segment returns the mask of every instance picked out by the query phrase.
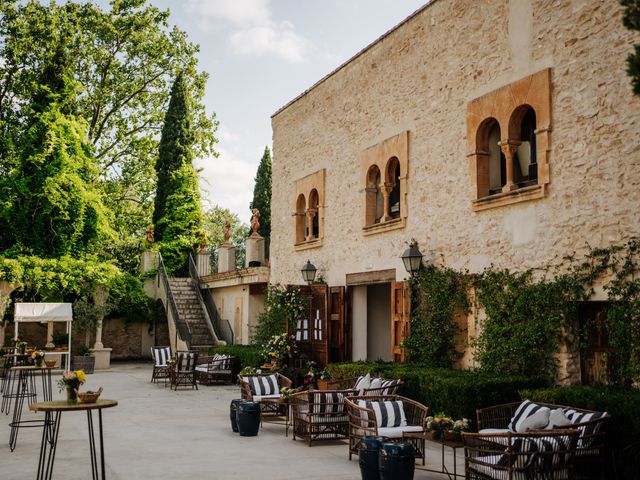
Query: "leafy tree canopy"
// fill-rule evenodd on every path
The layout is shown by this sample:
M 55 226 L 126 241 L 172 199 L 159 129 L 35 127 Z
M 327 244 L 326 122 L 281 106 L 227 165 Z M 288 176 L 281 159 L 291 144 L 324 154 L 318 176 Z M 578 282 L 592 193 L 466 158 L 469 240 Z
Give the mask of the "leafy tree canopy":
M 224 231 L 227 220 L 230 225 L 230 241 L 236 250 L 236 267 L 241 269 L 244 265 L 245 255 L 245 244 L 246 234 L 249 228 L 247 224 L 243 223 L 236 214 L 227 209 L 214 205 L 205 212 L 204 217 L 204 229 L 208 239 L 208 243 L 213 249 L 218 248 L 224 243 Z

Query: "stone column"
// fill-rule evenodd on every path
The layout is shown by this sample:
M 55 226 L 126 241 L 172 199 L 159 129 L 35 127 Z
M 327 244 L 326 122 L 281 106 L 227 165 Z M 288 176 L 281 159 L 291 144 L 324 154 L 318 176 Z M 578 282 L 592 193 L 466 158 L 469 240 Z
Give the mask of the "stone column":
M 47 342 L 45 346 L 47 348 L 53 348 L 56 346 L 53 342 L 53 335 L 54 327 L 53 322 L 47 322 Z
M 235 247 L 230 244 L 223 244 L 218 251 L 218 256 L 217 273 L 222 273 L 235 270 L 236 269 L 235 258 Z
M 97 370 L 110 369 L 110 356 L 112 349 L 110 348 L 105 348 L 102 342 L 102 329 L 103 327 L 102 318 L 100 318 L 97 323 L 96 328 L 96 337 L 92 352 L 95 359 L 95 369 Z M 108 294 L 103 286 L 97 286 L 93 294 L 93 299 L 96 306 L 105 306 L 107 302 Z
M 210 255 L 208 251 L 204 250 L 200 250 L 196 256 L 196 267 L 198 275 L 201 277 L 209 275 L 211 273 L 210 260 Z
M 382 187 L 383 199 L 383 212 L 382 221 L 385 222 L 391 220 L 392 218 L 389 211 L 390 207 L 389 203 L 390 195 L 393 189 L 393 183 L 384 183 L 384 186 Z
M 514 156 L 520 143 L 522 143 L 518 141 L 508 140 L 499 143 L 502 151 L 505 156 L 506 160 L 506 182 L 502 189 L 503 192 L 509 192 L 514 190 L 518 188 L 517 184 L 514 183 L 514 169 L 513 164 Z
M 317 209 L 313 208 L 309 208 L 306 213 L 307 217 L 307 221 L 308 229 L 306 240 L 309 241 L 313 240 L 317 237 L 314 236 L 313 227 L 313 218 L 314 220 L 316 213 L 317 215 Z
M 265 261 L 265 249 L 264 238 L 260 236 L 251 236 L 246 239 L 246 251 L 245 266 L 248 268 L 251 262 L 255 262 L 260 265 L 264 265 Z

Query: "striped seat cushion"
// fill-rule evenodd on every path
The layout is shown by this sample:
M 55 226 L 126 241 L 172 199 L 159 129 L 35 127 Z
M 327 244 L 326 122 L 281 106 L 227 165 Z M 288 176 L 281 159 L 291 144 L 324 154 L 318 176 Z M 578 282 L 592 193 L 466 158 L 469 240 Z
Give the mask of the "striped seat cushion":
M 151 347 L 151 352 L 156 366 L 166 366 L 168 360 L 171 356 L 170 351 L 170 347 Z
M 548 407 L 544 407 L 528 400 L 524 400 L 518 407 L 515 412 L 508 425 L 509 430 L 515 433 L 519 432 L 522 433 L 522 424 L 528 417 L 533 415 L 540 410 Z
M 385 401 L 374 401 L 358 400 L 358 406 L 373 410 L 376 418 L 376 423 L 378 428 L 391 427 L 402 427 L 407 425 L 403 402 L 401 400 Z M 367 415 L 365 411 L 363 415 Z
M 311 407 L 311 412 L 317 414 L 326 414 L 331 415 L 341 414 L 345 412 L 344 401 L 344 394 L 339 392 L 313 392 L 310 399 L 312 404 Z
M 603 427 L 603 423 L 601 422 L 592 423 L 587 425 L 581 425 L 586 423 L 593 422 L 607 416 L 607 412 L 589 412 L 591 413 L 578 412 L 572 409 L 568 409 L 564 412 L 566 417 L 570 420 L 572 425 L 580 425 L 578 429 L 580 432 L 577 447 L 581 449 L 590 447 L 594 440 L 593 436 L 599 433 Z
M 264 396 L 269 395 L 279 395 L 278 381 L 276 374 L 270 375 L 260 375 L 244 377 L 243 379 L 249 383 L 252 395 Z

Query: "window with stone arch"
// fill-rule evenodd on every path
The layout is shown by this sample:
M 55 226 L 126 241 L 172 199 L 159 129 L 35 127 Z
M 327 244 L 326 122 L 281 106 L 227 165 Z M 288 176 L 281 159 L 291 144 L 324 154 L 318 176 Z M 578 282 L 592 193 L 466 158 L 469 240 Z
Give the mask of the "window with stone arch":
M 550 178 L 549 172 L 551 116 L 551 69 L 546 69 L 500 88 L 470 102 L 467 107 L 467 132 L 469 169 L 473 186 L 472 209 L 478 211 L 545 197 Z
M 366 224 L 369 225 L 379 224 L 383 216 L 383 200 L 380 169 L 376 165 L 372 165 L 367 172 L 366 185 Z
M 387 161 L 386 171 L 385 186 L 388 193 L 388 202 L 386 210 L 385 208 L 385 213 L 388 219 L 395 219 L 400 218 L 400 164 L 396 156 L 394 156 Z
M 306 237 L 307 228 L 306 213 L 306 205 L 305 196 L 301 193 L 297 198 L 296 204 L 295 221 L 296 244 L 305 241 Z
M 364 191 L 364 211 L 363 232 L 367 235 L 405 227 L 408 212 L 407 197 L 408 163 L 408 152 L 409 132 L 405 131 L 364 150 L 361 155 L 361 173 L 363 181 L 362 187 Z
M 296 250 L 303 250 L 311 248 L 316 248 L 322 245 L 322 241 L 324 234 L 323 229 L 324 221 L 325 169 L 323 169 L 299 179 L 295 183 L 296 200 L 293 206 L 294 211 L 293 215 L 295 219 L 295 227 L 294 242 Z

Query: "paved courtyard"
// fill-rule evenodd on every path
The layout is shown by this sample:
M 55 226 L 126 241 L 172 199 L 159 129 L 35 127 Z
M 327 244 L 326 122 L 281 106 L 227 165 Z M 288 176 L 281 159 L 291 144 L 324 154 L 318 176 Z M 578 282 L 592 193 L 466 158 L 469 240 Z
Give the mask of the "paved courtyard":
M 286 438 L 284 425 L 265 422 L 257 437 L 241 437 L 231 431 L 229 423 L 229 402 L 240 395 L 238 386 L 201 386 L 199 391 L 174 391 L 157 384 L 150 384 L 151 364 L 126 364 L 114 364 L 111 370 L 89 375 L 84 389 L 105 388 L 102 397 L 118 400 L 119 406 L 103 411 L 107 478 L 114 480 L 203 478 L 228 479 L 359 479 L 360 475 L 357 458 L 349 462 L 346 442 L 321 442 L 309 448 L 304 441 Z M 79 412 L 63 413 L 53 478 L 68 480 L 85 480 L 91 477 L 87 436 L 86 414 Z M 42 428 L 24 428 L 20 430 L 16 450 L 9 452 L 9 416 L 0 416 L 0 480 L 19 480 L 35 478 Z M 432 444 L 427 451 L 427 462 L 433 468 L 440 467 L 440 448 Z M 442 479 L 447 477 L 417 469 L 415 479 Z M 41 414 L 24 411 L 23 419 L 43 418 Z M 54 386 L 54 399 L 62 396 Z M 458 470 L 464 471 L 461 461 Z

